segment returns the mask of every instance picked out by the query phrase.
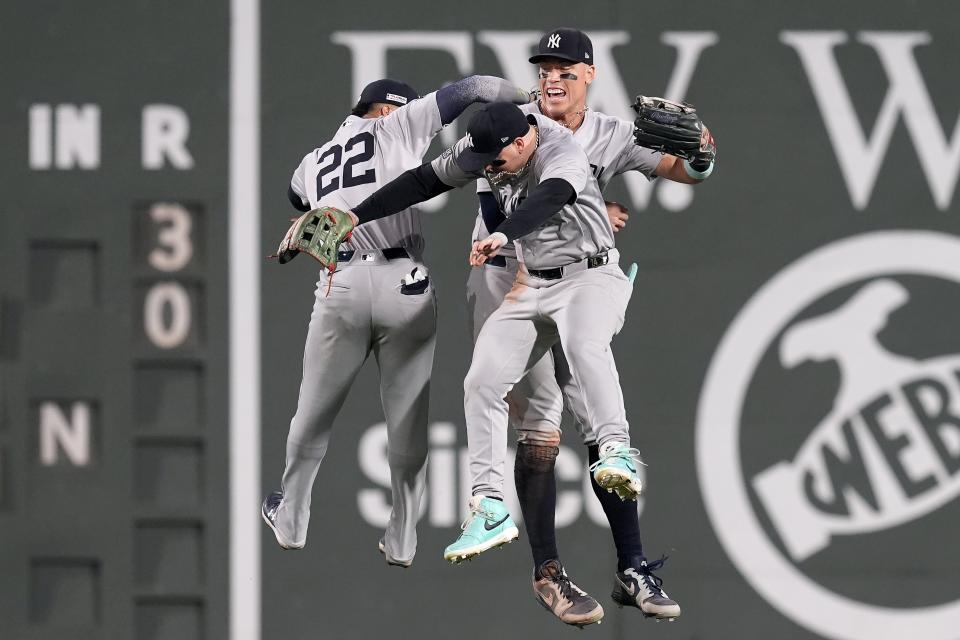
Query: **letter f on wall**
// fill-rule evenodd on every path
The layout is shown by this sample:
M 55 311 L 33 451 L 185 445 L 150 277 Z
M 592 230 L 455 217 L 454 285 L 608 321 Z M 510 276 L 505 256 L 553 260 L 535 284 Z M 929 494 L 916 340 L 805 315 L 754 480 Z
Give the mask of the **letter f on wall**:
M 955 124 L 952 137 L 948 139 L 935 111 L 931 98 L 913 54 L 914 47 L 932 42 L 927 32 L 860 32 L 856 39 L 876 51 L 887 77 L 889 85 L 872 132 L 867 136 L 860 124 L 849 93 L 838 67 L 833 48 L 848 41 L 847 34 L 840 31 L 808 32 L 786 31 L 781 33 L 780 40 L 796 50 L 812 88 L 853 204 L 858 209 L 864 209 L 868 203 L 898 119 L 902 115 L 936 205 L 941 211 L 948 208 L 953 195 L 960 169 L 960 128 Z

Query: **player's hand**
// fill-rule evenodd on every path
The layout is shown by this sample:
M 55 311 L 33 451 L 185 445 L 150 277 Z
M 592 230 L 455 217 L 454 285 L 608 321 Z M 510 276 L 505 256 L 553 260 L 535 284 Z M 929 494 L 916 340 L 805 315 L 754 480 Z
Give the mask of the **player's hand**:
M 357 216 L 350 210 L 346 210 L 345 213 L 347 213 L 352 221 L 355 228 L 359 223 L 359 220 Z
M 488 258 L 493 257 L 499 254 L 500 250 L 506 243 L 506 237 L 501 233 L 495 233 L 485 239 L 474 243 L 470 254 L 469 261 L 471 266 L 480 266 L 484 264 Z
M 628 210 L 620 203 L 612 201 L 605 201 L 606 209 L 609 221 L 612 228 L 615 233 L 626 226 L 627 221 L 629 217 Z

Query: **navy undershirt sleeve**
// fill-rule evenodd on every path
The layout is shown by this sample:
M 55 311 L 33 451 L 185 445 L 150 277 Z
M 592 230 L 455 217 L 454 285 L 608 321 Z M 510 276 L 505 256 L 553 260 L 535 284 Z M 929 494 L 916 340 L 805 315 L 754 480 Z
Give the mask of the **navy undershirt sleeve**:
M 430 199 L 454 188 L 442 182 L 437 176 L 430 163 L 425 163 L 419 167 L 406 171 L 395 179 L 372 194 L 353 209 L 353 213 L 358 217 L 360 224 L 395 214 L 411 206 Z
M 558 212 L 566 205 L 576 201 L 576 193 L 574 187 L 567 181 L 561 178 L 550 178 L 533 188 L 519 206 L 495 231 L 502 233 L 511 241 L 529 234 Z
M 310 211 L 310 204 L 304 204 L 302 198 L 293 190 L 292 186 L 288 186 L 288 191 L 287 196 L 293 207 L 302 212 Z
M 495 198 L 491 192 L 478 192 L 481 215 L 488 232 L 491 233 L 505 220 L 505 216 L 501 211 Z

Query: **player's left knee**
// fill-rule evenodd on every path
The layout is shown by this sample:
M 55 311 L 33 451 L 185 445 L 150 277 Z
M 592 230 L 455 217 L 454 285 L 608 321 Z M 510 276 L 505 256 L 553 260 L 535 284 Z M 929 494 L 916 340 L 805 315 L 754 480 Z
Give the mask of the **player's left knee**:
M 542 429 L 520 428 L 517 429 L 517 440 L 518 444 L 524 444 L 548 447 L 558 447 L 560 443 L 561 435 L 559 428 L 551 428 L 547 427 Z

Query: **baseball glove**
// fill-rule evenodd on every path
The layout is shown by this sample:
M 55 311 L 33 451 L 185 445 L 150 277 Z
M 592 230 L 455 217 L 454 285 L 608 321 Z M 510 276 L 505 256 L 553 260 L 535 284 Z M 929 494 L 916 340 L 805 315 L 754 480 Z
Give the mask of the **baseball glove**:
M 716 157 L 716 145 L 712 135 L 708 129 L 702 122 L 695 108 L 688 103 L 680 103 L 657 97 L 637 96 L 636 100 L 631 106 L 637 113 L 634 134 L 636 144 L 648 148 L 688 160 L 693 168 L 699 171 L 707 169 Z
M 293 220 L 282 241 L 275 256 L 281 264 L 288 262 L 301 252 L 311 255 L 327 269 L 332 272 L 336 269 L 338 248 L 340 244 L 350 239 L 354 226 L 352 219 L 348 213 L 332 207 L 322 207 L 310 211 Z

